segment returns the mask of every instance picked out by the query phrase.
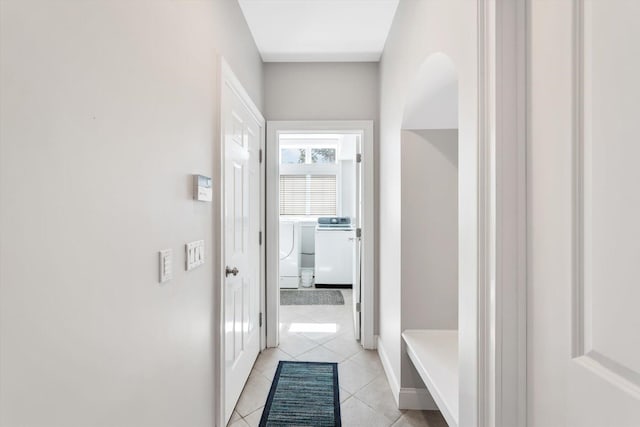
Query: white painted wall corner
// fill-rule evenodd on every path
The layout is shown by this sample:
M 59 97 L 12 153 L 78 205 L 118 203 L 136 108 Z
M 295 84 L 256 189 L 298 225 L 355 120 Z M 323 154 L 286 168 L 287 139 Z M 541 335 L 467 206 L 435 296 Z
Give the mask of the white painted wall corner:
M 426 388 L 400 388 L 399 382 L 393 370 L 380 336 L 376 336 L 377 350 L 395 401 L 399 409 L 408 410 L 438 410 L 437 406 Z
M 438 407 L 430 394 L 426 388 L 401 388 L 399 392 L 399 409 L 406 410 L 438 410 Z

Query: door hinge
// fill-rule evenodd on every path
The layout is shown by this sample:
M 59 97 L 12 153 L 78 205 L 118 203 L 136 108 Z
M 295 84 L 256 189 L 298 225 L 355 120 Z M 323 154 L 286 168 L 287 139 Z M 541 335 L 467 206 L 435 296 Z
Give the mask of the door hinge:
M 260 231 L 259 234 L 259 245 L 262 245 L 262 231 Z
M 262 327 L 263 323 L 263 314 L 261 311 L 259 314 L 259 327 Z
M 261 148 L 259 151 L 259 162 L 262 163 L 263 159 L 263 151 Z
M 356 237 L 361 238 L 362 236 L 362 230 L 361 228 L 357 228 L 355 231 Z
M 356 161 L 357 163 L 361 163 L 362 161 L 362 155 L 361 153 L 357 153 L 356 156 Z
M 360 313 L 361 311 L 361 304 L 362 303 L 358 302 L 356 304 L 356 312 Z

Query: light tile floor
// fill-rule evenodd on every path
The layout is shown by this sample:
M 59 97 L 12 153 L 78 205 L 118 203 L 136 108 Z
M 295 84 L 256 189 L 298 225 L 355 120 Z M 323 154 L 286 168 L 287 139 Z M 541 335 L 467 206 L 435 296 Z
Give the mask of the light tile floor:
M 342 422 L 343 427 L 365 426 L 370 427 L 447 427 L 446 422 L 438 411 L 409 411 L 397 409 L 377 352 L 364 350 L 354 338 L 351 290 L 342 290 L 345 300 L 345 305 L 280 306 L 280 347 L 263 350 L 258 358 L 229 423 L 229 427 L 254 427 L 258 426 L 275 371 L 280 360 L 294 360 L 338 363 Z

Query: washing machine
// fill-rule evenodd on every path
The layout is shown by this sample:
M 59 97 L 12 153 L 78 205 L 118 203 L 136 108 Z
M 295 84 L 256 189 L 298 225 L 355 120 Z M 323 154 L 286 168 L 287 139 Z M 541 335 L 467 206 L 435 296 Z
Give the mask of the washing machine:
M 301 254 L 300 249 L 300 227 L 298 221 L 284 220 L 280 220 L 279 235 L 280 259 L 279 264 L 280 284 L 280 288 L 298 288 L 300 277 Z
M 315 281 L 316 285 L 351 285 L 353 281 L 353 246 L 354 230 L 350 218 L 342 217 L 326 217 L 319 218 L 315 233 Z

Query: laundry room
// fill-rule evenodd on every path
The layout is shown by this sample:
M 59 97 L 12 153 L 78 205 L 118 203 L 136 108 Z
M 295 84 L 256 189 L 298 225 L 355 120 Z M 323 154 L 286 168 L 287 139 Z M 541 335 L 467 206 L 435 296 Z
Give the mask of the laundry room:
M 337 132 L 333 130 L 295 132 L 290 130 L 278 132 L 267 162 L 271 173 L 272 190 L 278 194 L 277 212 L 278 240 L 278 288 L 272 295 L 277 294 L 276 311 L 267 308 L 267 315 L 277 313 L 278 334 L 273 338 L 282 357 L 300 360 L 324 360 L 338 362 L 353 355 L 362 348 L 357 342 L 361 337 L 361 309 L 363 252 L 363 217 L 362 162 L 364 131 L 350 131 Z
M 279 272 L 281 289 L 351 288 L 354 281 L 354 257 L 357 234 L 357 155 L 358 135 L 322 134 L 281 135 L 279 151 Z
M 267 125 L 265 160 L 266 184 L 265 295 L 264 318 L 266 322 L 265 341 L 269 347 L 278 347 L 275 353 L 286 360 L 320 360 L 334 362 L 342 361 L 365 349 L 371 349 L 375 347 L 373 312 L 375 246 L 374 225 L 374 129 L 372 121 L 346 121 L 269 121 Z

